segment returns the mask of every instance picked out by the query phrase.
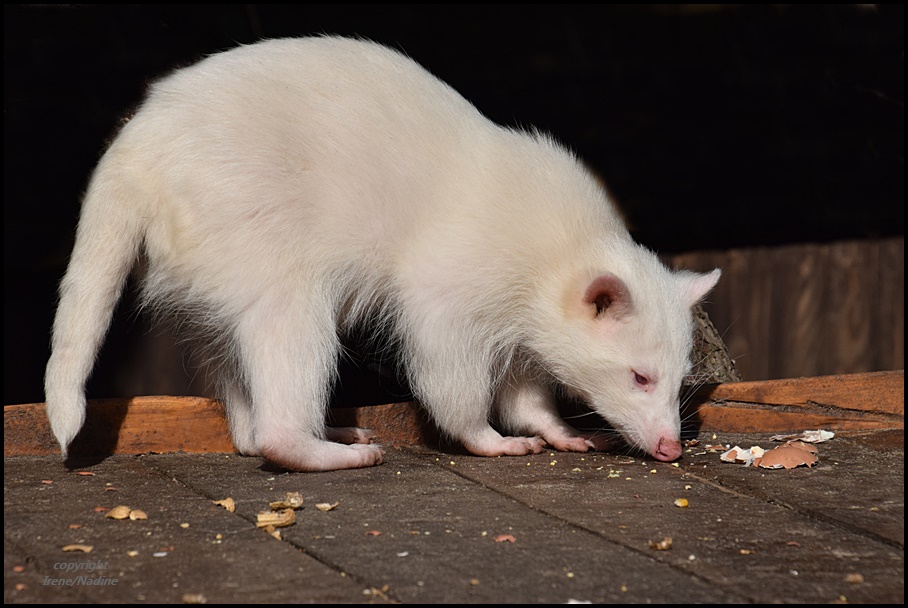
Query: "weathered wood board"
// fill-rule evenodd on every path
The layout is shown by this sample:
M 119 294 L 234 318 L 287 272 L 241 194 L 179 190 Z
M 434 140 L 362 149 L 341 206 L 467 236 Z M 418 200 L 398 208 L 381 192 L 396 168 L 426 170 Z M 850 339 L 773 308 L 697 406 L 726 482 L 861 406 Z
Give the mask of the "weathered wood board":
M 732 432 L 782 432 L 821 428 L 839 431 L 904 428 L 904 371 L 721 384 L 703 387 L 696 393 L 685 411 L 685 419 L 699 429 Z M 234 452 L 223 408 L 219 402 L 207 398 L 154 396 L 90 401 L 85 426 L 70 450 L 74 456 L 121 454 L 191 452 Z M 437 439 L 437 433 L 421 408 L 416 403 L 409 402 L 365 407 L 332 410 L 332 425 L 368 427 L 378 432 L 378 440 L 385 445 L 432 445 Z M 46 455 L 58 453 L 59 448 L 51 432 L 42 403 L 4 406 L 4 455 Z

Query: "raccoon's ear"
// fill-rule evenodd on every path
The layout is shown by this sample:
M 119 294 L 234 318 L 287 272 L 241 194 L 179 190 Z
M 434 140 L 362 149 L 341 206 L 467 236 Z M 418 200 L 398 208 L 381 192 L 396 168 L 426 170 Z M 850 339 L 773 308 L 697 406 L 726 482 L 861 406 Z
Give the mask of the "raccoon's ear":
M 606 315 L 619 318 L 631 312 L 632 306 L 630 294 L 625 283 L 618 277 L 610 273 L 605 273 L 593 279 L 587 288 L 582 300 L 593 311 L 596 318 Z
M 682 296 L 689 307 L 696 305 L 715 287 L 721 275 L 721 270 L 717 268 L 708 273 L 701 274 L 683 271 L 678 273 L 681 282 Z

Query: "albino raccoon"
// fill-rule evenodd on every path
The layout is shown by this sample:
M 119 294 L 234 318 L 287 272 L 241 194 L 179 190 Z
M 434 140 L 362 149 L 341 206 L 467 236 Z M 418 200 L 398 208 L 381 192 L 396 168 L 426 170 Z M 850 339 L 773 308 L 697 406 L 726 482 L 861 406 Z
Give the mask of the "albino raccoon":
M 704 275 L 667 270 L 651 252 L 634 243 L 602 188 L 569 152 L 542 135 L 506 129 L 487 120 L 461 96 L 403 55 L 374 43 L 333 37 L 265 41 L 216 55 L 159 81 L 100 161 L 85 197 L 75 247 L 61 290 L 45 384 L 48 417 L 64 454 L 86 417 L 84 387 L 127 275 L 140 255 L 148 260 L 142 295 L 147 305 L 194 316 L 228 352 L 221 386 L 236 449 L 296 470 L 325 470 L 379 465 L 383 453 L 366 432 L 347 433 L 325 428 L 325 412 L 339 354 L 339 333 L 368 320 L 401 349 L 403 366 L 414 391 L 440 429 L 478 455 L 517 455 L 539 452 L 546 443 L 560 450 L 584 451 L 599 444 L 559 419 L 549 387 L 559 382 L 614 425 L 631 444 L 666 462 L 680 457 L 679 391 L 692 344 L 692 307 L 717 283 L 719 270 Z M 504 437 L 487 422 L 493 411 L 503 428 L 520 436 Z

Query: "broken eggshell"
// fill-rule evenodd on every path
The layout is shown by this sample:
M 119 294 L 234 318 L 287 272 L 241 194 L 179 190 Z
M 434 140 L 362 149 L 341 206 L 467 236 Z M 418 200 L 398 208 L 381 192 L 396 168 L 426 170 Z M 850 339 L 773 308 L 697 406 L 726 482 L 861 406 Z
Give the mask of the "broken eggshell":
M 819 443 L 827 441 L 835 437 L 835 433 L 823 430 L 805 430 L 799 435 L 776 435 L 771 437 L 771 441 L 784 441 L 789 442 L 795 440 L 811 443 Z
M 763 468 L 776 469 L 780 468 L 791 469 L 803 465 L 810 467 L 817 463 L 816 448 L 798 441 L 790 441 L 784 445 L 774 449 L 765 452 L 762 457 L 754 460 L 754 466 L 759 466 Z
M 751 465 L 755 459 L 763 456 L 764 450 L 758 446 L 752 446 L 748 451 L 736 445 L 719 456 L 723 462 L 740 463 L 747 466 Z

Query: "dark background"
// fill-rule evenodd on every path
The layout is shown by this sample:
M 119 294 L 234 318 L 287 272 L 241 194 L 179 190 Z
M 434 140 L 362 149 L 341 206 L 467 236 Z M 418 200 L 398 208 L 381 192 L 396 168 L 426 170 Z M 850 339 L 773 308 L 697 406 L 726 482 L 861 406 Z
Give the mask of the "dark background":
M 324 33 L 357 35 L 400 48 L 464 95 L 489 117 L 502 124 L 539 127 L 573 148 L 604 179 L 624 211 L 636 239 L 661 253 L 904 235 L 903 5 L 771 6 L 637 5 L 285 5 L 4 5 L 4 404 L 43 401 L 42 379 L 58 283 L 71 250 L 80 197 L 92 169 L 121 118 L 140 101 L 147 82 L 209 54 L 263 38 Z M 129 297 L 122 304 L 89 390 L 89 397 L 123 396 L 146 389 L 116 381 L 127 344 L 152 334 L 144 319 L 130 313 Z

